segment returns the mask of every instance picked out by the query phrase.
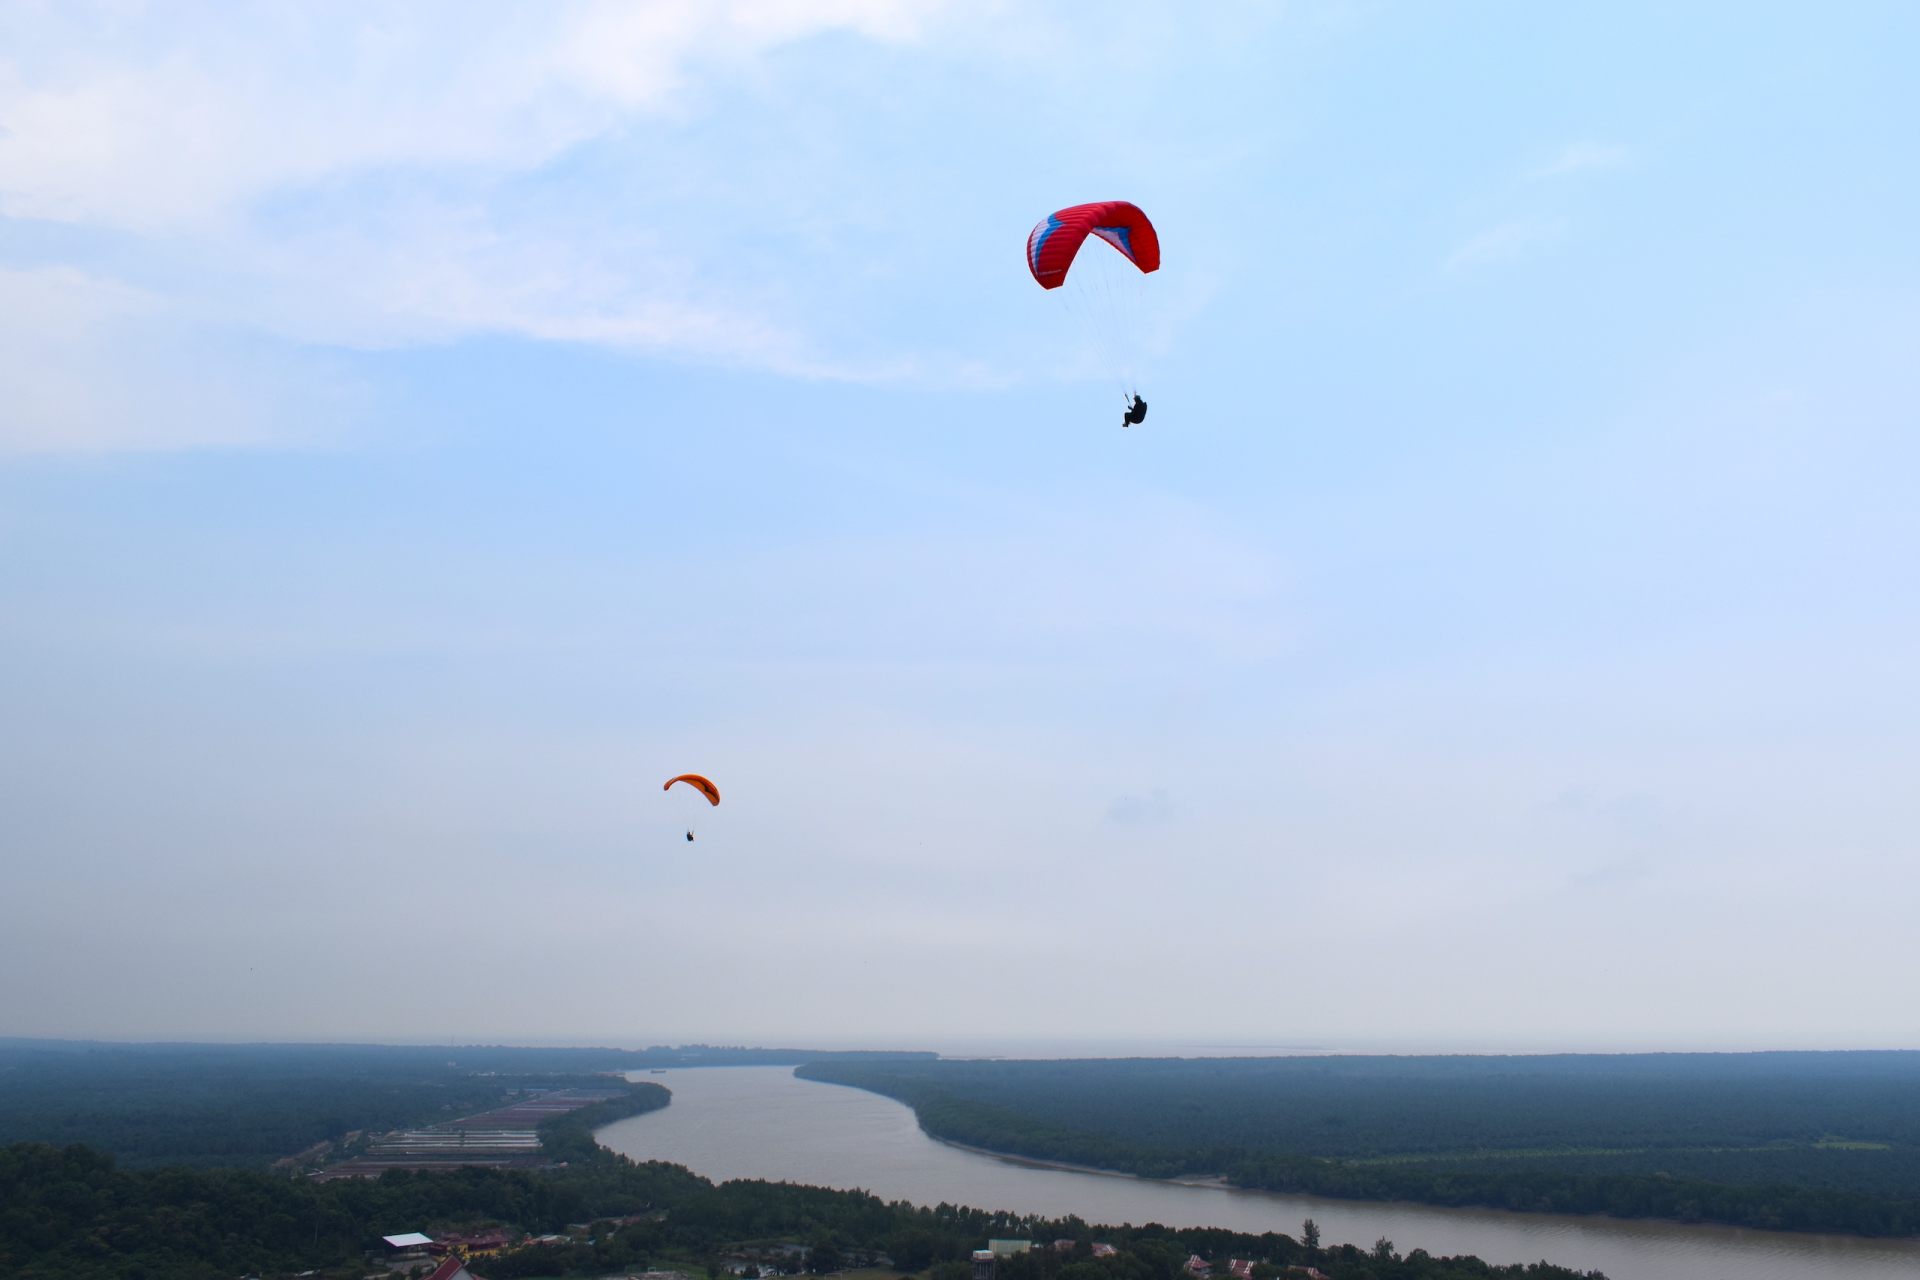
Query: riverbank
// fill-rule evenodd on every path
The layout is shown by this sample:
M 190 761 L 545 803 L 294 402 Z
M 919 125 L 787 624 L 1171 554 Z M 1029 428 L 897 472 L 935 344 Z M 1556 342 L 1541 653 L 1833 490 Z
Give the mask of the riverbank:
M 753 1179 L 868 1191 L 881 1198 L 923 1205 L 972 1205 L 1049 1217 L 1239 1231 L 1298 1233 L 1303 1219 L 1314 1218 L 1325 1241 L 1369 1247 L 1382 1237 L 1435 1254 L 1476 1255 L 1491 1262 L 1524 1263 L 1545 1258 L 1620 1280 L 1909 1280 L 1920 1274 L 1920 1242 L 1764 1231 L 1714 1225 L 1327 1198 L 1212 1186 L 1192 1186 L 1132 1176 L 1021 1164 L 936 1141 L 921 1129 L 912 1111 L 894 1100 L 853 1087 L 831 1087 L 795 1077 L 790 1070 L 745 1068 L 722 1071 L 675 1071 L 662 1078 L 674 1092 L 673 1106 L 598 1130 L 601 1143 L 635 1159 L 677 1162 L 712 1180 Z
M 1238 1188 L 1223 1176 L 1176 1178 L 1151 1178 L 1144 1175 L 1080 1164 L 1029 1157 L 968 1144 L 927 1133 L 928 1138 L 944 1146 L 1006 1162 L 1021 1167 L 1062 1171 L 1101 1177 L 1110 1177 L 1168 1185 L 1230 1190 Z
M 1363 1058 L 806 1064 L 796 1072 L 803 1079 L 867 1090 L 908 1106 L 928 1136 L 1001 1156 L 1178 1182 L 1203 1169 L 1235 1188 L 1335 1198 L 1670 1221 L 1877 1238 L 1920 1238 L 1920 1131 L 1905 1100 L 1920 1086 L 1920 1055 L 1863 1053 L 1513 1058 Z
M 1158 1185 L 1229 1191 L 1255 1195 L 1277 1194 L 1262 1188 L 1242 1186 L 1222 1176 L 1157 1178 L 1123 1171 L 1017 1155 L 926 1134 L 928 1138 L 939 1145 L 1020 1167 L 1072 1173 L 1085 1176 L 1114 1178 Z M 1647 1218 L 1628 1219 L 1600 1213 L 1552 1216 L 1615 1222 L 1650 1222 L 1682 1229 L 1704 1225 L 1675 1219 Z M 1485 1212 L 1529 1216 L 1522 1211 L 1489 1206 L 1476 1206 Z M 1424 1207 L 1423 1202 L 1406 1200 L 1373 1201 L 1408 1208 Z M 1342 1197 L 1324 1197 L 1330 1202 L 1341 1201 Z M 1839 1238 L 1866 1239 L 1871 1237 L 1843 1236 Z

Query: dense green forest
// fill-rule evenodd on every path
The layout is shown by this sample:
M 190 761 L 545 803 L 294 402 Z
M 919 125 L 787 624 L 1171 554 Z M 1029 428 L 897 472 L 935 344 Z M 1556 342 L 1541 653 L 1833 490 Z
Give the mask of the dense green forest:
M 168 1165 L 262 1167 L 314 1144 L 356 1130 L 375 1131 L 428 1124 L 488 1109 L 521 1089 L 579 1083 L 578 1074 L 675 1065 L 788 1064 L 834 1056 L 795 1051 L 692 1046 L 638 1050 L 462 1046 L 125 1044 L 0 1039 L 0 1142 L 80 1143 L 111 1153 L 128 1168 Z
M 1496 1057 L 1325 1057 L 1265 1059 L 813 1063 L 798 1071 L 805 1078 L 863 1087 L 907 1102 L 935 1137 L 1000 1151 L 1161 1177 L 1220 1173 L 1241 1186 L 1359 1198 L 1715 1221 L 1767 1228 L 1920 1235 L 1920 1052 L 1500 1056 Z
M 244 1167 L 127 1167 L 89 1146 L 22 1142 L 0 1148 L 0 1274 L 25 1280 L 170 1280 L 240 1274 L 362 1276 L 385 1234 L 502 1225 L 537 1236 L 576 1228 L 565 1242 L 531 1246 L 486 1262 L 489 1280 L 602 1274 L 660 1264 L 709 1274 L 721 1251 L 748 1241 L 790 1240 L 807 1246 L 794 1262 L 824 1273 L 848 1256 L 885 1254 L 902 1272 L 931 1272 L 930 1280 L 968 1280 L 967 1255 L 993 1236 L 1078 1240 L 1076 1253 L 1039 1253 L 1006 1263 L 1001 1280 L 1183 1280 L 1179 1267 L 1189 1253 L 1259 1259 L 1269 1280 L 1277 1266 L 1311 1263 L 1336 1280 L 1579 1280 L 1554 1266 L 1493 1267 L 1476 1259 L 1434 1259 L 1417 1250 L 1402 1256 L 1384 1241 L 1371 1250 L 1311 1247 L 1282 1235 L 1248 1237 L 1226 1232 L 1099 1228 L 947 1206 L 927 1210 L 851 1192 L 751 1182 L 714 1185 L 678 1166 L 635 1162 L 597 1146 L 592 1130 L 620 1117 L 667 1104 L 667 1090 L 647 1082 L 627 1085 L 620 1097 L 546 1121 L 540 1139 L 552 1167 L 539 1171 L 470 1168 L 322 1182 Z M 352 1047 L 23 1047 L 0 1044 L 0 1112 L 17 1122 L 96 1127 L 135 1147 L 134 1166 L 162 1159 L 212 1165 L 255 1163 L 311 1133 L 381 1123 L 411 1123 L 483 1107 L 524 1079 L 569 1080 L 569 1076 L 500 1073 L 577 1071 L 601 1065 L 594 1051 Z M 1096 1237 L 1122 1247 L 1119 1256 L 1094 1261 L 1087 1246 Z M 62 1100 L 86 1099 L 93 1109 L 61 1113 Z
M 272 1277 L 318 1269 L 330 1277 L 361 1277 L 383 1234 L 498 1224 L 533 1233 L 556 1233 L 575 1223 L 591 1225 L 565 1243 L 530 1247 L 486 1261 L 488 1280 L 588 1275 L 665 1265 L 698 1273 L 740 1242 L 798 1241 L 808 1247 L 797 1261 L 824 1273 L 853 1253 L 885 1253 L 901 1271 L 931 1271 L 931 1280 L 967 1280 L 966 1256 L 994 1236 L 1076 1240 L 1077 1250 L 1008 1260 L 1001 1280 L 1183 1280 L 1178 1269 L 1188 1254 L 1259 1259 L 1266 1280 L 1278 1265 L 1315 1265 L 1335 1280 L 1580 1280 L 1575 1272 L 1547 1265 L 1494 1267 L 1473 1258 L 1437 1259 L 1381 1241 L 1371 1250 L 1311 1247 L 1285 1235 L 1246 1236 L 1222 1231 L 1106 1228 L 956 1207 L 918 1208 L 864 1194 L 760 1182 L 710 1183 L 677 1166 L 634 1162 L 593 1147 L 589 1139 L 565 1168 L 545 1173 L 475 1169 L 320 1183 L 243 1170 L 117 1170 L 110 1158 L 83 1148 L 22 1144 L 0 1148 L 0 1273 L 21 1280 L 184 1280 L 250 1274 Z M 1116 1244 L 1119 1256 L 1094 1261 L 1088 1247 L 1095 1238 Z M 585 1131 L 578 1126 L 556 1136 L 563 1145 Z

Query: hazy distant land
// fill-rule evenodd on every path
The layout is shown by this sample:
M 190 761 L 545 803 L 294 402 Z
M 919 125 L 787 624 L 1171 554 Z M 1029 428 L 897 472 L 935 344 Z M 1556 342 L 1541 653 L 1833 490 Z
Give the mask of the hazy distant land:
M 524 1091 L 577 1083 L 580 1076 L 688 1065 L 784 1065 L 833 1060 L 844 1055 L 806 1050 L 695 1045 L 641 1049 L 423 1045 L 151 1044 L 0 1038 L 0 1141 L 79 1143 L 110 1153 L 125 1167 L 192 1166 L 266 1167 L 355 1133 L 418 1126 L 495 1107 Z M 907 1060 L 933 1054 L 881 1054 Z
M 908 1103 L 929 1135 L 991 1151 L 1158 1177 L 1222 1176 L 1243 1187 L 1359 1198 L 1716 1222 L 1765 1228 L 1887 1235 L 1920 1234 L 1920 1052 L 1809 1053 L 924 1062 L 808 1064 L 798 1071 L 804 1078 L 864 1087 Z

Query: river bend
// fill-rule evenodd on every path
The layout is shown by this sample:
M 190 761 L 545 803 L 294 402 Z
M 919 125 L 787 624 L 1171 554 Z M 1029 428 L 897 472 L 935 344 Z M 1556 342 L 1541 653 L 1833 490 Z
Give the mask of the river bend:
M 944 1202 L 1050 1216 L 1077 1215 L 1090 1222 L 1210 1226 L 1248 1232 L 1282 1231 L 1298 1236 L 1302 1219 L 1315 1218 L 1325 1242 L 1370 1246 L 1384 1235 L 1403 1251 L 1421 1247 L 1433 1254 L 1474 1254 L 1496 1263 L 1548 1262 L 1604 1272 L 1612 1280 L 1920 1280 L 1920 1243 L 1769 1232 L 1737 1228 L 1339 1200 L 1169 1183 L 1041 1166 L 945 1145 L 924 1135 L 910 1109 L 896 1101 L 852 1088 L 796 1079 L 787 1067 L 681 1069 L 629 1078 L 665 1084 L 675 1095 L 669 1108 L 619 1121 L 597 1132 L 603 1145 L 634 1158 L 672 1161 L 714 1180 L 754 1178 L 854 1189 L 925 1205 Z

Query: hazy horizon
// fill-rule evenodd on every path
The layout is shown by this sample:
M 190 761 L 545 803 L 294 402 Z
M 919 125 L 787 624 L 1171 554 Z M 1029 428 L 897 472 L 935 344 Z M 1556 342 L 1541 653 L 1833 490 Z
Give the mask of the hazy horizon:
M 1392 7 L 1327 0 L 1261 10 L 926 3 L 872 0 L 290 7 L 10 5 L 0 21 L 0 1033 L 111 1038 L 996 1042 L 1754 1049 L 1918 1047 L 1920 760 L 1920 252 L 1920 172 L 1911 163 L 1920 7 Z M 1121 431 L 1117 388 L 1022 262 L 1028 228 L 1055 207 L 1115 197 L 1148 211 L 1165 249 L 1141 338 L 1148 421 Z M 689 817 L 660 782 L 688 769 L 714 778 L 725 803 Z
M 378 1036 L 281 1037 L 157 1036 L 134 1039 L 105 1036 L 42 1036 L 6 1034 L 0 1041 L 97 1044 L 129 1047 L 187 1045 L 218 1047 L 363 1045 L 402 1047 L 449 1047 L 570 1048 L 634 1050 L 702 1045 L 719 1048 L 814 1051 L 932 1052 L 945 1059 L 1032 1059 L 1175 1058 L 1344 1056 L 1512 1056 L 1776 1053 L 1780 1052 L 1830 1052 L 1841 1053 L 1920 1052 L 1912 1045 L 1847 1045 L 1700 1043 L 1553 1043 L 1517 1041 L 1374 1038 L 1335 1043 L 1245 1043 L 1092 1037 L 1078 1038 L 967 1036 L 891 1040 L 885 1037 L 640 1037 L 614 1035 L 559 1037 L 521 1037 L 510 1034 L 455 1034 L 443 1039 Z

